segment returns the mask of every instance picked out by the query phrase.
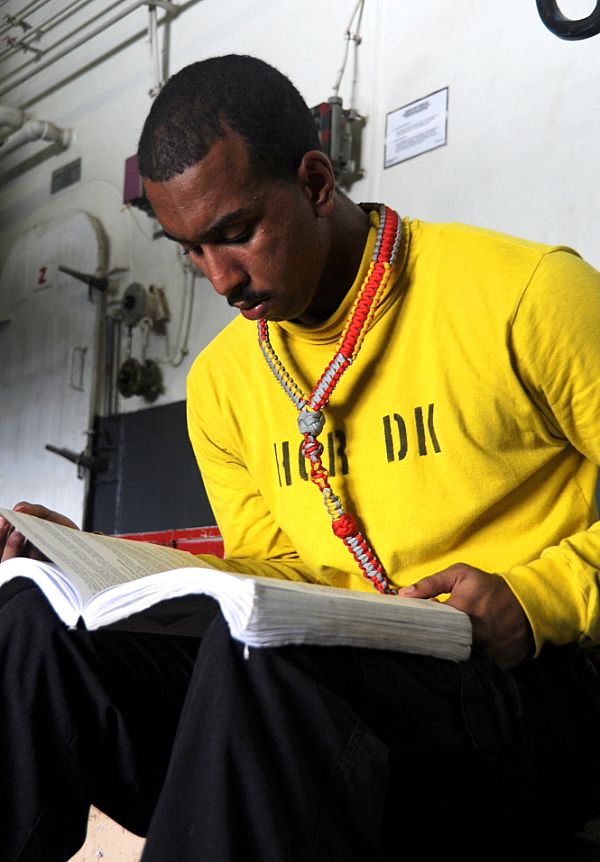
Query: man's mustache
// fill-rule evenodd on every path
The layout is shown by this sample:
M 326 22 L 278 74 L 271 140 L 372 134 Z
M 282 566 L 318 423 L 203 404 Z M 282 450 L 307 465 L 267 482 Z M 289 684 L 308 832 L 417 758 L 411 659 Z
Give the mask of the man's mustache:
M 242 303 L 249 306 L 253 306 L 266 299 L 270 296 L 263 292 L 255 292 L 250 289 L 246 283 L 233 289 L 226 299 L 231 308 L 238 304 Z

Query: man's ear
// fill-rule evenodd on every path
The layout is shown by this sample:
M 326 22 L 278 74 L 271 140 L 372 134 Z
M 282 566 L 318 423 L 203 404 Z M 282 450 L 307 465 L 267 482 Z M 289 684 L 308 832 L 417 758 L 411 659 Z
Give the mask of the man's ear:
M 333 204 L 335 189 L 335 179 L 331 163 L 325 154 L 317 150 L 311 150 L 304 155 L 298 169 L 298 177 L 310 201 L 317 216 L 323 218 L 330 216 L 333 210 Z

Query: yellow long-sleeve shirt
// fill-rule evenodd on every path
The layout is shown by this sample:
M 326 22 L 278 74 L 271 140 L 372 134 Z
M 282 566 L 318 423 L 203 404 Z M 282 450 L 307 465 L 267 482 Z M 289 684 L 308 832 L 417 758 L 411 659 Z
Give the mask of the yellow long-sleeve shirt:
M 533 627 L 536 643 L 600 642 L 598 586 L 600 535 L 594 496 L 600 453 L 600 275 L 569 249 L 552 248 L 475 228 L 404 221 L 404 251 L 355 364 L 348 369 L 325 410 L 327 421 L 321 438 L 333 488 L 359 520 L 392 582 L 402 586 L 460 561 L 504 576 L 521 603 Z M 225 545 L 226 568 L 322 582 L 359 589 L 370 589 L 342 542 L 334 536 L 318 490 L 307 480 L 294 408 L 273 377 L 259 350 L 255 326 L 239 317 L 198 356 L 188 380 L 189 433 Z M 308 393 L 328 362 L 370 259 L 377 216 L 371 214 L 372 227 L 355 284 L 336 313 L 325 324 L 310 328 L 287 322 L 270 326 L 274 348 L 293 377 Z

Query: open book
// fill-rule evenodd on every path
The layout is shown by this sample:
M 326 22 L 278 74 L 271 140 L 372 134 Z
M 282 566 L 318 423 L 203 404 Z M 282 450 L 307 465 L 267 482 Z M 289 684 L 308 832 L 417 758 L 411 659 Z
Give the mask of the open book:
M 188 553 L 172 548 L 77 531 L 18 512 L 0 508 L 0 514 L 51 560 L 54 565 L 19 559 L 0 564 L 0 584 L 22 574 L 35 580 L 66 625 L 75 626 L 81 618 L 89 630 L 106 626 L 139 631 L 160 631 L 176 634 L 201 634 L 214 612 L 216 599 L 235 639 L 255 648 L 291 644 L 344 645 L 419 653 L 455 660 L 468 658 L 471 642 L 471 624 L 468 615 L 441 603 L 269 578 L 219 571 Z

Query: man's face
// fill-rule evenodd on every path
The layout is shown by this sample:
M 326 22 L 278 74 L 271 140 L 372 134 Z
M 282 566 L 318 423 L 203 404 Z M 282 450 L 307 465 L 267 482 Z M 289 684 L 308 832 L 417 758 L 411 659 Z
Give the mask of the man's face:
M 289 320 L 294 318 L 307 324 L 319 318 L 319 286 L 327 260 L 328 248 L 327 220 L 317 214 L 309 185 L 300 179 L 288 182 L 258 175 L 252 168 L 245 143 L 236 133 L 229 132 L 226 137 L 216 142 L 204 158 L 181 174 L 164 183 L 145 180 L 145 189 L 156 216 L 168 237 L 180 243 L 184 252 L 218 292 L 247 319 Z

